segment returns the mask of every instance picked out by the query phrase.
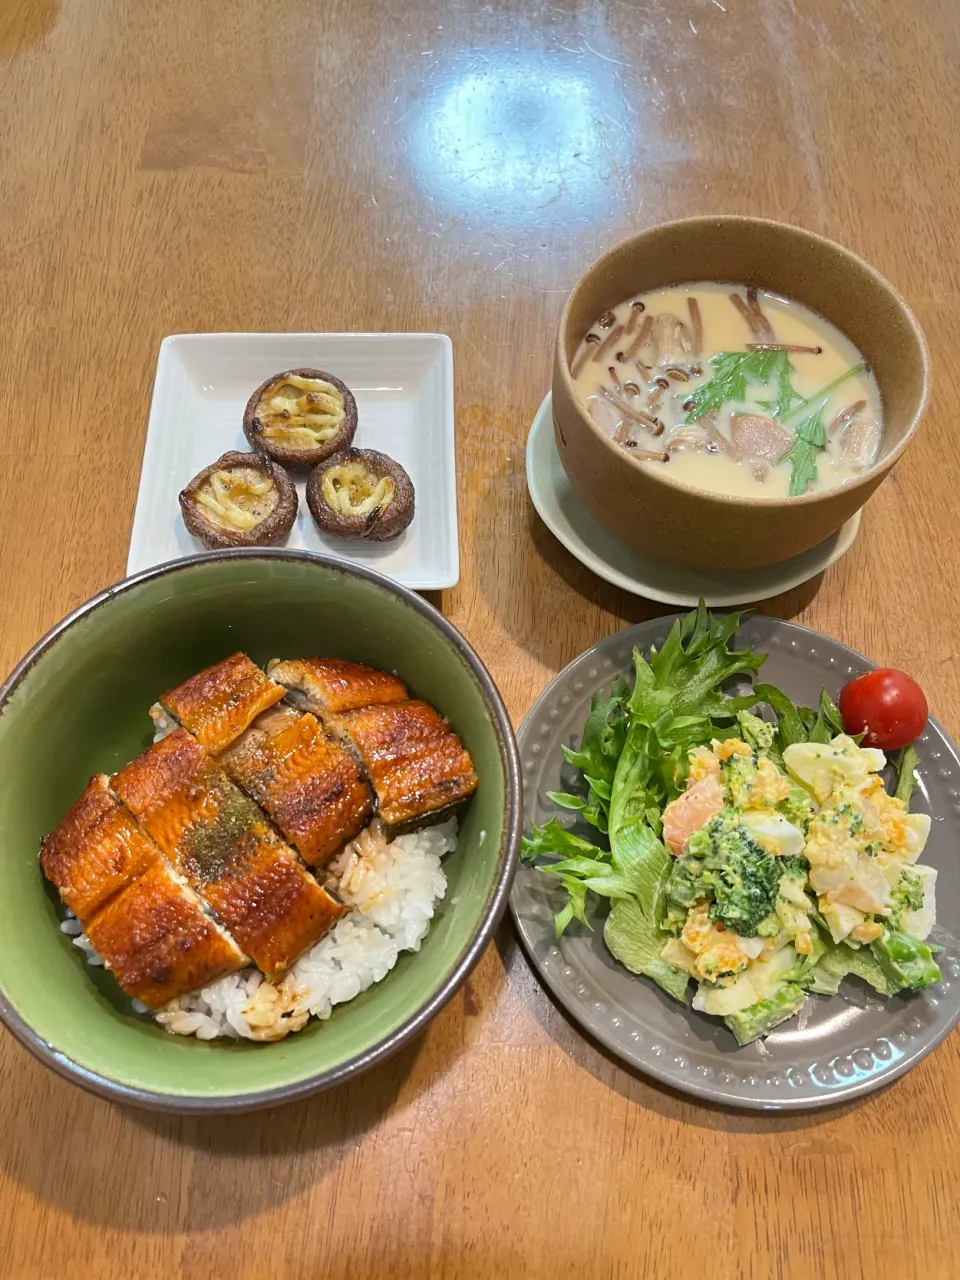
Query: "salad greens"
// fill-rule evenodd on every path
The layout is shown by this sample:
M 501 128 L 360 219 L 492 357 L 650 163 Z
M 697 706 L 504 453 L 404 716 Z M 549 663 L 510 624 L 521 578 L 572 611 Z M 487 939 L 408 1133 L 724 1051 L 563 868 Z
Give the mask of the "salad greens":
M 914 784 L 916 753 L 909 747 L 901 757 L 896 799 L 887 796 L 875 774 L 883 754 L 864 751 L 844 731 L 839 709 L 825 691 L 816 708 L 799 707 L 775 685 L 754 682 L 766 655 L 733 646 L 742 615 L 710 616 L 702 601 L 697 610 L 676 621 L 661 649 L 633 653 L 634 687 L 620 679 L 594 700 L 578 749 L 564 748 L 565 758 L 583 777 L 585 794 L 549 793 L 555 805 L 574 812 L 598 834 L 587 840 L 553 818 L 523 840 L 522 856 L 556 881 L 563 898 L 554 920 L 558 937 L 575 922 L 592 929 L 588 906 L 597 897 L 610 903 L 603 930 L 606 945 L 617 960 L 683 1002 L 691 976 L 699 983 L 694 1007 L 723 1017 L 742 1045 L 797 1013 L 810 991 L 834 995 L 847 975 L 859 977 L 885 996 L 940 980 L 931 948 L 903 927 L 932 911 L 933 868 L 906 866 L 906 854 L 889 853 L 893 889 L 879 914 L 840 906 L 816 879 L 831 862 L 822 856 L 824 840 L 842 850 L 860 838 L 861 858 L 875 858 L 884 841 L 864 842 L 862 821 L 844 788 L 848 780 L 885 804 L 902 826 L 930 824 L 923 816 L 901 818 Z M 834 761 L 832 780 L 816 801 L 824 761 Z M 701 813 L 690 808 L 707 800 L 712 807 Z
M 564 746 L 563 751 L 567 761 L 581 772 L 588 787 L 588 801 L 563 793 L 550 793 L 550 798 L 563 807 L 579 810 L 586 821 L 603 832 L 607 832 L 607 817 L 616 767 L 624 746 L 627 724 L 627 705 L 631 689 L 625 681 L 615 680 L 607 699 L 596 698 L 585 726 L 580 749 L 576 751 Z
M 916 784 L 915 770 L 919 762 L 919 758 L 914 746 L 911 744 L 904 748 L 898 763 L 898 778 L 895 793 L 896 798 L 908 806 Z
M 787 983 L 773 997 L 758 1002 L 726 1017 L 725 1021 L 734 1034 L 739 1045 L 743 1046 L 767 1034 L 782 1022 L 796 1015 L 807 999 L 807 991 L 798 985 Z

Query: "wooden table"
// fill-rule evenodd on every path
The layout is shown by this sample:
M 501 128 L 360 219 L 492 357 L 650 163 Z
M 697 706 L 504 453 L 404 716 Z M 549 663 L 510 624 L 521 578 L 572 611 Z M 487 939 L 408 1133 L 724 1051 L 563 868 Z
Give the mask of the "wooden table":
M 555 3 L 374 0 L 7 0 L 0 18 L 0 286 L 5 318 L 0 353 L 0 667 L 8 668 L 61 614 L 123 574 L 158 342 L 169 332 L 211 330 L 445 330 L 456 346 L 462 580 L 441 605 L 485 657 L 518 723 L 545 681 L 589 644 L 657 609 L 597 580 L 561 549 L 531 511 L 524 482 L 524 436 L 547 386 L 556 318 L 571 281 L 600 251 L 634 229 L 682 214 L 728 211 L 778 216 L 840 239 L 878 265 L 907 295 L 931 339 L 937 389 L 921 439 L 869 506 L 855 548 L 820 580 L 764 605 L 917 674 L 946 725 L 960 730 L 957 498 L 960 293 L 955 232 L 960 224 L 960 39 L 953 0 L 559 0 Z M 627 1072 L 580 1036 L 537 985 L 506 922 L 468 984 L 418 1043 L 358 1081 L 299 1106 L 238 1119 L 182 1120 L 119 1110 L 60 1081 L 5 1035 L 0 1040 L 0 1274 L 11 1277 L 294 1277 L 711 1276 L 933 1277 L 953 1274 L 960 1157 L 960 1037 L 954 1036 L 905 1079 L 876 1096 L 833 1112 L 776 1118 L 731 1114 L 687 1101 Z

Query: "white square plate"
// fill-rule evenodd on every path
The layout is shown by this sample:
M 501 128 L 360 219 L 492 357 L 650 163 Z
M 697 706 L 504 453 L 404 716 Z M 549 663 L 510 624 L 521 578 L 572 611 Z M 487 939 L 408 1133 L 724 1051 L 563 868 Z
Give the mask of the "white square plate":
M 250 449 L 242 430 L 242 414 L 251 393 L 272 374 L 294 367 L 315 367 L 340 377 L 354 392 L 359 412 L 354 447 L 378 449 L 396 459 L 409 473 L 416 492 L 416 514 L 409 528 L 394 542 L 378 543 L 332 538 L 317 530 L 304 497 L 306 474 L 294 474 L 301 506 L 286 546 L 332 554 L 376 570 L 413 589 L 437 589 L 454 586 L 459 576 L 456 495 L 452 344 L 446 334 L 376 334 L 212 333 L 172 335 L 161 344 L 127 566 L 128 574 L 202 551 L 202 544 L 185 530 L 177 496 L 192 477 L 226 451 Z

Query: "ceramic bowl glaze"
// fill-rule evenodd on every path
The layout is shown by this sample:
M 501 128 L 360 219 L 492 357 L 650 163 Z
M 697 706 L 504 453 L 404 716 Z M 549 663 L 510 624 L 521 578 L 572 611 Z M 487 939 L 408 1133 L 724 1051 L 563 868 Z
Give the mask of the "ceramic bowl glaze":
M 555 435 L 562 464 L 579 499 L 605 528 L 627 546 L 664 562 L 701 570 L 745 570 L 773 564 L 805 552 L 833 534 L 860 509 L 902 455 L 915 434 L 927 402 L 929 363 L 924 337 L 907 305 L 880 274 L 846 249 L 809 232 L 777 222 L 726 215 L 659 224 L 619 244 L 589 267 L 574 287 L 561 316 L 555 358 L 552 391 Z M 645 465 L 613 441 L 593 421 L 576 392 L 568 365 L 588 328 L 606 310 L 626 298 L 659 287 L 704 280 L 753 285 L 801 302 L 826 318 L 850 338 L 873 371 L 881 393 L 885 434 L 878 461 L 856 480 L 837 488 L 789 499 L 728 496 L 690 486 L 670 477 L 668 468 Z
M 243 1110 L 285 1102 L 336 1083 L 374 1064 L 424 1028 L 464 979 L 486 945 L 504 906 L 515 866 L 520 820 L 516 746 L 504 706 L 480 659 L 439 612 L 411 592 L 366 569 L 302 552 L 250 550 L 202 555 L 149 570 L 94 597 L 42 638 L 0 689 L 0 875 L 0 1018 L 37 1057 L 70 1079 L 108 1097 L 156 1109 L 203 1112 Z M 168 1034 L 147 1016 L 139 1016 L 110 975 L 87 964 L 58 927 L 62 912 L 57 893 L 40 874 L 38 841 L 55 825 L 95 771 L 114 772 L 153 740 L 148 708 L 161 691 L 238 649 L 260 663 L 280 654 L 342 656 L 398 672 L 415 696 L 431 701 L 450 721 L 472 754 L 480 784 L 462 819 L 459 848 L 444 860 L 449 888 L 418 954 L 404 954 L 383 982 L 276 1045 L 226 1041 L 204 1042 Z

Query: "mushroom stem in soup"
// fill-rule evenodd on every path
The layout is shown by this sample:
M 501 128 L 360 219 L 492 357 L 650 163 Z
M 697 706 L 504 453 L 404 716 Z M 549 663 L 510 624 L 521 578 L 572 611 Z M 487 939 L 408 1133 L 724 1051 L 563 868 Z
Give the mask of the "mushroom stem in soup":
M 733 496 L 783 498 L 833 488 L 853 480 L 877 460 L 883 437 L 882 407 L 876 382 L 854 345 L 837 328 L 804 305 L 749 286 L 704 282 L 654 290 L 627 299 L 600 317 L 584 337 L 570 364 L 579 395 L 599 428 L 644 464 L 667 467 L 670 475 L 684 483 Z M 629 361 L 638 372 L 622 373 Z

